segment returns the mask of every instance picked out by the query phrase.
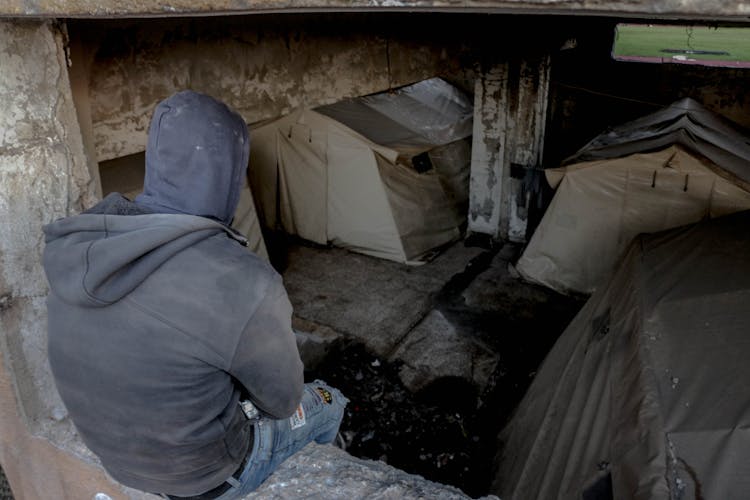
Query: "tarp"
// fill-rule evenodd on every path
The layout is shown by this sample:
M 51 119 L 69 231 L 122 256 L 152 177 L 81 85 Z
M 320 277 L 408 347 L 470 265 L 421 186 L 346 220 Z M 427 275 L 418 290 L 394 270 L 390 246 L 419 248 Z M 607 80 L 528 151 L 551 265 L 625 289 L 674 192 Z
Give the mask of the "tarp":
M 458 238 L 466 216 L 465 206 L 468 189 L 469 150 L 463 141 L 471 132 L 472 107 L 470 101 L 456 89 L 440 79 L 431 79 L 393 92 L 353 99 L 314 109 L 299 109 L 287 116 L 251 127 L 250 177 L 262 221 L 267 227 L 278 228 L 320 244 L 330 243 L 362 253 L 405 263 L 416 263 L 436 248 Z M 414 167 L 414 156 L 427 153 L 434 167 L 420 174 Z
M 494 489 L 504 499 L 539 499 L 606 498 L 595 494 L 611 488 L 615 499 L 745 499 L 750 489 L 750 333 L 750 212 L 743 212 L 656 234 L 639 236 L 633 241 L 613 277 L 593 295 L 559 339 L 543 363 L 512 420 L 500 435 L 503 446 Z
M 573 157 L 573 161 L 586 160 L 565 167 L 546 171 L 547 180 L 557 192 L 516 266 L 525 279 L 545 285 L 562 292 L 592 293 L 608 274 L 628 243 L 637 233 L 657 231 L 750 208 L 750 140 L 717 116 L 690 100 L 682 100 L 661 111 L 617 128 L 592 141 Z

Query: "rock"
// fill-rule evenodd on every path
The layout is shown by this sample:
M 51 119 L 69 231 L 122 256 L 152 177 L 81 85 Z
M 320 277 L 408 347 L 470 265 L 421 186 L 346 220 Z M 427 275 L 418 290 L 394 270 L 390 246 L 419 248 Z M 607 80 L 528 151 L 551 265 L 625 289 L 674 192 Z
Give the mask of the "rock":
M 406 337 L 391 357 L 395 360 L 401 360 L 404 364 L 399 373 L 402 382 L 412 391 L 416 392 L 438 379 L 448 377 L 459 377 L 483 390 L 499 359 L 499 355 L 472 335 L 463 334 L 453 326 L 439 310 L 432 310 Z
M 246 500 L 316 498 L 349 500 L 353 498 L 384 499 L 402 500 L 439 498 L 443 500 L 461 500 L 470 498 L 457 488 L 429 481 L 417 475 L 409 474 L 379 461 L 358 459 L 335 447 L 312 443 L 281 465 L 258 490 L 247 496 Z M 498 499 L 494 496 L 486 496 L 485 500 Z

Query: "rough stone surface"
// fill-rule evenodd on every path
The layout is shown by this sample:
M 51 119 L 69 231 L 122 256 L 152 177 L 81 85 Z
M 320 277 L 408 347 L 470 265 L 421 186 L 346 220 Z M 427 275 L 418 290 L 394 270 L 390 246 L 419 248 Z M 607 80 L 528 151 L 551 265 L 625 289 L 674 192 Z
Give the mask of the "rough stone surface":
M 506 107 L 508 76 L 507 63 L 502 63 L 488 69 L 479 75 L 475 83 L 474 101 L 474 116 L 472 141 L 468 227 L 471 231 L 496 237 L 500 237 L 501 204 L 503 180 L 507 175 L 504 161 L 505 151 L 506 114 L 504 111 Z
M 560 13 L 574 13 L 602 15 L 625 14 L 633 16 L 642 15 L 661 17 L 692 17 L 699 16 L 710 19 L 736 18 L 743 22 L 750 12 L 750 5 L 745 2 L 729 2 L 721 0 L 620 0 L 616 1 L 598 0 L 584 0 L 573 2 L 569 0 L 210 0 L 173 0 L 168 3 L 158 0 L 68 0 L 64 2 L 57 0 L 38 0 L 31 2 L 24 0 L 7 0 L 0 8 L 0 14 L 15 16 L 54 16 L 115 17 L 133 15 L 169 16 L 232 13 L 275 12 L 283 11 L 298 12 L 326 10 L 469 10 L 480 12 L 495 11 L 515 13 L 531 12 Z
M 61 404 L 48 371 L 46 356 L 46 282 L 41 265 L 43 242 L 42 225 L 73 212 L 94 201 L 94 190 L 86 163 L 69 85 L 62 34 L 51 23 L 1 21 L 0 27 L 0 99 L 5 104 L 0 109 L 0 234 L 0 294 L 4 304 L 0 309 L 0 341 L 4 346 L 3 353 L 15 373 L 15 385 L 24 414 L 33 430 L 41 431 L 61 425 L 63 435 L 68 433 Z
M 383 500 L 434 499 L 456 500 L 470 498 L 458 489 L 426 480 L 419 476 L 408 474 L 382 462 L 358 459 L 335 447 L 320 445 L 312 443 L 279 467 L 269 479 L 254 493 L 246 497 L 247 500 L 295 499 L 306 498 L 322 498 L 334 500 L 347 500 L 356 498 L 379 499 Z M 494 495 L 481 498 L 498 499 Z
M 455 273 L 461 272 L 471 259 L 482 251 L 456 244 L 427 265 L 413 267 L 362 255 L 335 248 L 323 251 L 303 246 L 290 247 L 289 266 L 284 273 L 284 280 L 297 317 L 327 326 L 335 331 L 360 340 L 379 356 L 389 356 L 404 337 L 432 308 L 432 298 Z
M 0 237 L 0 406 L 0 460 L 12 484 L 17 498 L 44 498 L 49 487 L 71 492 L 81 490 L 59 478 L 77 469 L 78 458 L 62 452 L 46 439 L 33 437 L 31 433 L 45 436 L 61 446 L 67 445 L 71 453 L 84 457 L 91 456 L 75 435 L 50 375 L 46 355 L 46 281 L 40 264 L 43 245 L 42 225 L 73 212 L 94 201 L 93 189 L 85 159 L 68 80 L 62 33 L 51 22 L 0 21 L 0 99 L 4 104 L 0 109 Z M 106 480 L 101 472 L 91 472 L 93 465 L 81 462 L 88 479 L 75 478 L 82 485 Z M 46 474 L 55 464 L 58 474 Z
M 460 378 L 474 385 L 482 392 L 489 381 L 500 357 L 498 353 L 475 336 L 461 332 L 438 310 L 432 310 L 406 337 L 391 358 L 404 363 L 400 370 L 399 375 L 402 381 L 410 390 L 417 392 L 439 378 L 450 377 Z

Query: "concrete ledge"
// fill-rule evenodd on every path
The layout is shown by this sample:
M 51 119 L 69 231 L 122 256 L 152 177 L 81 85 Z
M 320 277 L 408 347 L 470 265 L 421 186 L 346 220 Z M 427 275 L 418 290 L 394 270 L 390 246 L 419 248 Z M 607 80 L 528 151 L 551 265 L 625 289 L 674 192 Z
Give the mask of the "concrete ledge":
M 348 500 L 357 498 L 378 499 L 422 499 L 439 498 L 443 500 L 454 500 L 471 498 L 456 488 L 428 481 L 420 476 L 410 474 L 381 462 L 358 459 L 335 447 L 310 444 L 296 455 L 289 459 L 255 492 L 245 498 L 259 500 L 276 499 L 320 498 Z M 481 498 L 496 499 L 495 495 Z

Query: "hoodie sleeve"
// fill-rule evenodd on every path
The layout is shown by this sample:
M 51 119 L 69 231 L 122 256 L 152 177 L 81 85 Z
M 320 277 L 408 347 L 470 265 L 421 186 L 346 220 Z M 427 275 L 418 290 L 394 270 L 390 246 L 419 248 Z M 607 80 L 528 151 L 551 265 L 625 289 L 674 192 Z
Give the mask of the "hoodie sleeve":
M 280 278 L 276 277 L 271 283 L 264 297 L 256 311 L 246 324 L 235 351 L 229 371 L 247 390 L 253 403 L 263 412 L 275 418 L 285 418 L 292 414 L 301 400 L 303 388 L 303 364 L 300 358 L 291 324 L 292 308 Z

